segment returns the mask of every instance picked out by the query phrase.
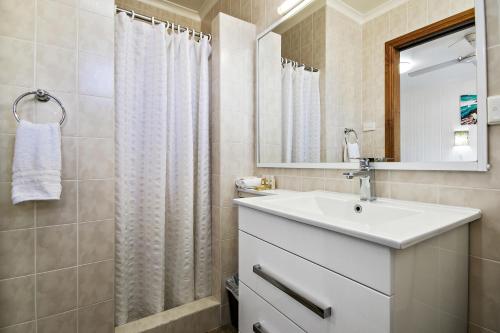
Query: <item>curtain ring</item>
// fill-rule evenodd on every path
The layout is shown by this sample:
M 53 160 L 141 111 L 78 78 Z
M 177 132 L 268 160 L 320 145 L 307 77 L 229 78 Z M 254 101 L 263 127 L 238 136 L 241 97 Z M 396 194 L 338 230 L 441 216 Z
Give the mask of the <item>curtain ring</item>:
M 151 18 L 151 24 L 154 25 L 155 23 L 155 19 L 153 15 Z
M 131 16 L 132 20 L 135 19 L 135 11 L 132 10 L 131 13 L 132 13 Z

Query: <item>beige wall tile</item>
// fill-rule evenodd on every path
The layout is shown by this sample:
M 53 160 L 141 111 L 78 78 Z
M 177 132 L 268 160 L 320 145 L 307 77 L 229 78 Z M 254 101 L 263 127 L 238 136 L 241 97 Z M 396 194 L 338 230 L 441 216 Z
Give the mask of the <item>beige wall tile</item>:
M 11 181 L 12 177 L 12 162 L 14 150 L 15 136 L 13 135 L 0 135 L 0 159 L 2 162 L 0 165 L 0 181 Z
M 62 179 L 67 180 L 77 180 L 77 139 L 70 137 L 62 137 Z
M 37 65 L 36 70 L 37 86 L 50 91 L 58 91 L 71 93 L 76 91 L 76 72 L 75 68 L 76 64 L 76 52 L 71 50 L 61 48 L 53 46 L 43 45 L 39 44 L 37 47 Z
M 456 14 L 474 7 L 474 0 L 454 0 L 450 1 L 450 15 Z
M 221 253 L 223 254 L 222 259 L 222 272 L 229 274 L 233 274 L 238 271 L 238 238 L 231 238 L 233 239 L 221 240 Z
M 11 194 L 11 182 L 0 182 L 0 210 L 3 214 L 0 214 L 0 230 L 9 230 L 33 227 L 34 223 L 34 215 L 33 208 L 34 206 L 32 202 L 21 203 L 14 206 L 12 203 Z
M 34 276 L 27 276 L 18 278 L 5 280 L 0 281 L 0 307 L 3 311 L 0 311 L 0 327 L 8 326 L 29 321 L 33 319 L 35 314 L 34 299 L 34 291 L 35 285 Z
M 14 85 L 26 87 L 33 87 L 33 71 L 34 69 L 33 64 L 34 48 L 31 42 L 24 41 L 0 36 L 0 68 L 3 68 L 0 72 L 0 84 Z
M 238 212 L 236 207 L 222 207 L 221 210 L 221 226 L 222 232 L 221 239 L 224 240 L 238 237 L 238 221 L 237 216 Z
M 77 237 L 77 224 L 69 224 L 71 225 L 52 226 L 50 227 L 38 228 L 36 232 L 37 238 L 37 244 L 36 248 L 37 254 L 37 272 L 42 272 L 74 266 L 77 264 L 77 245 L 76 241 Z
M 439 189 L 439 203 L 460 206 L 467 206 L 481 209 L 483 216 L 481 220 L 471 224 L 470 231 L 470 253 L 475 256 L 496 260 L 500 260 L 500 246 L 497 241 L 500 237 L 500 227 L 498 223 L 498 216 L 500 209 L 498 205 L 500 198 L 500 191 L 492 190 L 455 188 L 449 187 L 444 187 Z
M 79 17 L 79 50 L 104 55 L 114 54 L 114 22 L 113 18 L 108 17 L 82 10 L 80 10 Z M 100 36 L 100 38 L 95 38 L 96 34 Z
M 37 220 L 37 226 L 47 226 L 73 223 L 77 222 L 76 208 L 77 206 L 77 181 L 62 181 L 62 187 L 61 200 L 55 201 L 41 201 L 37 203 L 37 208 L 36 212 Z
M 79 263 L 84 264 L 107 259 L 112 259 L 114 255 L 114 220 L 107 220 L 109 221 L 104 221 L 84 223 L 79 223 Z
M 78 185 L 77 181 L 78 137 L 104 137 L 111 142 L 114 135 L 113 92 L 113 51 L 114 0 L 6 0 L 0 2 L 0 101 L 0 217 L 0 280 L 9 278 L 0 282 L 0 333 L 35 332 L 35 321 L 24 325 L 4 326 L 33 319 L 36 301 L 38 305 L 38 332 L 76 332 L 76 310 L 71 312 L 76 306 L 77 275 L 76 268 L 64 269 L 60 267 L 77 266 L 77 207 Z M 62 101 L 69 115 L 62 128 L 62 167 L 63 191 L 61 201 L 38 202 L 36 211 L 33 202 L 13 206 L 11 202 L 11 165 L 16 123 L 10 109 L 14 99 L 22 93 L 35 87 L 47 89 Z M 82 182 L 81 202 L 82 220 L 90 219 L 113 218 L 113 173 L 105 168 L 109 180 L 95 183 Z M 83 246 L 80 257 L 86 260 L 99 260 L 113 258 L 114 228 L 113 221 L 106 221 L 101 228 L 89 233 L 90 228 L 82 227 Z M 45 122 L 60 121 L 60 109 L 53 103 L 36 103 L 27 98 L 17 106 L 23 120 Z M 82 72 L 82 93 L 109 96 L 105 99 L 77 95 L 77 54 L 81 55 L 80 62 Z M 34 273 L 34 251 L 38 252 L 38 271 L 60 269 L 30 277 L 15 277 Z M 34 284 L 34 278 L 38 278 L 38 292 L 35 296 Z M 38 229 L 25 229 L 34 227 L 35 213 Z M 25 289 L 17 287 L 21 281 Z M 30 316 L 26 317 L 26 309 L 30 310 Z M 104 205 L 95 203 L 104 199 Z M 93 236 L 94 244 L 87 240 Z M 37 44 L 33 43 L 36 32 Z M 80 128 L 78 120 L 83 120 Z M 95 52 L 90 54 L 81 51 Z
M 13 278 L 11 277 L 22 276 L 34 273 L 34 229 L 25 229 L 23 230 L 5 231 L 0 233 L 0 279 Z
M 109 301 L 79 309 L 78 312 L 78 333 L 110 333 L 114 332 L 114 314 L 113 301 Z
M 114 174 L 114 139 L 104 139 L 82 138 L 79 141 L 79 159 L 78 163 L 79 167 L 79 174 L 78 176 L 79 180 L 111 178 Z M 99 164 L 95 162 L 99 160 Z
M 500 300 L 500 263 L 473 257 L 470 258 L 470 287 L 469 291 L 470 307 L 470 321 L 482 327 L 496 331 L 500 330 Z
M 352 193 L 353 191 L 353 181 L 344 179 L 327 179 L 325 183 L 325 190 L 328 191 L 339 192 L 348 193 Z
M 241 18 L 241 0 L 230 0 L 230 15 L 234 17 L 242 19 Z
M 23 93 L 26 92 L 26 88 L 14 86 L 0 85 L 0 133 L 5 134 L 15 134 L 17 122 L 12 113 L 12 105 L 14 100 Z M 33 121 L 34 107 L 34 102 L 27 99 L 23 99 L 18 103 L 17 110 L 18 113 L 21 118 L 29 121 Z
M 404 184 L 396 183 L 392 183 L 390 188 L 391 194 L 391 198 L 402 200 L 418 201 L 421 202 L 437 203 L 438 199 L 438 187 L 430 185 Z
M 114 92 L 114 88 L 113 84 L 114 80 L 113 71 L 113 53 L 105 56 L 84 52 L 80 52 L 79 59 L 79 89 L 81 94 L 103 97 L 113 97 Z
M 77 11 L 76 7 L 68 5 L 63 3 L 50 0 L 38 0 L 37 5 L 37 42 L 71 49 L 76 49 L 77 25 L 78 20 L 76 15 Z
M 495 332 L 485 328 L 483 328 L 474 324 L 470 323 L 468 333 L 495 333 Z
M 72 311 L 52 316 L 44 318 L 38 320 L 37 327 L 37 333 L 53 333 L 57 332 L 72 333 L 77 333 L 77 328 L 76 311 Z
M 247 22 L 251 22 L 252 18 L 252 0 L 241 0 L 241 19 Z
M 486 12 L 486 20 L 487 28 L 486 26 L 487 34 L 487 45 L 490 47 L 500 45 L 500 3 L 496 0 L 485 0 Z
M 79 119 L 79 135 L 89 137 L 113 137 L 114 129 L 114 121 L 113 117 L 114 113 L 114 108 L 113 99 L 109 98 L 103 98 L 81 95 L 79 102 L 79 111 L 78 115 Z
M 413 31 L 422 27 L 427 24 L 427 0 L 409 0 L 408 3 L 408 31 Z
M 64 107 L 67 113 L 67 116 L 61 128 L 61 132 L 63 136 L 77 136 L 77 124 L 78 118 L 77 113 L 77 96 L 73 93 L 66 93 L 64 92 L 51 90 L 50 93 L 60 100 Z M 62 112 L 60 107 L 53 101 L 46 103 L 36 103 L 36 119 L 38 123 L 59 122 L 62 116 Z
M 390 34 L 391 38 L 394 38 L 408 32 L 408 5 L 409 4 L 405 3 L 393 9 L 389 13 L 389 24 Z
M 449 16 L 450 14 L 450 6 L 449 1 L 435 0 L 428 0 L 428 22 L 429 24 L 443 19 Z
M 32 322 L 25 323 L 7 327 L 6 328 L 2 328 L 0 329 L 0 333 L 35 333 L 35 324 L 32 320 Z
M 325 179 L 319 178 L 311 178 L 303 177 L 301 187 L 302 191 L 312 191 L 319 190 L 324 191 L 325 189 L 326 184 Z
M 37 316 L 39 318 L 71 310 L 76 308 L 77 296 L 77 276 L 76 267 L 39 274 L 37 276 L 37 294 L 36 298 L 37 306 Z
M 251 23 L 255 24 L 257 28 L 257 31 L 262 31 L 264 28 L 266 24 L 266 8 L 265 3 L 267 2 L 260 0 L 252 0 L 252 18 Z
M 111 299 L 113 297 L 114 285 L 114 260 L 101 262 L 78 267 L 78 282 L 79 286 L 78 290 L 79 294 L 79 306 L 85 306 Z
M 108 16 L 109 17 L 113 17 L 115 12 L 114 9 L 114 2 L 112 1 L 94 0 L 82 0 L 80 1 L 79 2 L 80 8 L 83 9 L 102 15 Z M 71 1 L 76 2 L 75 0 L 64 0 L 67 1 Z
M 500 68 L 500 46 L 496 46 L 488 49 L 487 59 L 488 61 L 488 71 L 491 73 L 496 69 Z M 500 95 L 500 79 L 498 75 L 488 75 L 488 96 L 496 95 Z
M 79 220 L 80 222 L 112 219 L 114 212 L 114 182 L 111 180 L 91 180 L 87 181 L 79 181 Z
M 79 3 L 78 2 L 77 0 L 54 0 L 52 1 L 57 1 L 57 2 L 69 5 L 75 6 Z M 102 0 L 98 0 L 96 1 L 100 1 Z M 102 2 L 104 2 L 103 0 Z
M 35 0 L 4 0 L 0 2 L 0 12 L 2 12 L 2 20 L 0 20 L 0 35 L 22 39 L 33 40 L 34 36 L 34 18 Z

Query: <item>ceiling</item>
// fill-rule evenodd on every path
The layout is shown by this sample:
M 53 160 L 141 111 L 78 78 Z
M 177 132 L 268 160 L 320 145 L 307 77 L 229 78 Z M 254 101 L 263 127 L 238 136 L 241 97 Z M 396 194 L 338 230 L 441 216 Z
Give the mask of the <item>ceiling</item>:
M 389 2 L 392 0 L 342 0 L 343 2 L 360 13 L 362 14 L 366 14 L 377 7 L 387 2 Z
M 434 40 L 403 51 L 400 54 L 401 62 L 409 63 L 411 67 L 408 73 L 452 60 L 461 56 L 465 56 L 474 53 L 474 47 L 469 44 L 464 38 L 465 35 L 475 31 L 475 27 L 470 28 L 458 31 Z M 417 85 L 423 85 L 437 79 L 442 83 L 443 77 L 447 80 L 455 80 L 461 77 L 475 77 L 476 70 L 472 63 L 466 61 L 462 63 L 434 70 L 423 75 L 411 77 L 406 73 L 401 75 L 400 78 L 402 87 L 411 87 Z

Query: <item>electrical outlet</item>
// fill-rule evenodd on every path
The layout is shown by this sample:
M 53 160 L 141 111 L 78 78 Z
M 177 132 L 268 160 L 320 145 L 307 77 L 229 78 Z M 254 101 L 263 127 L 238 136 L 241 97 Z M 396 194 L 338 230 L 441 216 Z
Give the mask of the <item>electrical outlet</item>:
M 488 124 L 500 124 L 500 95 L 498 95 L 494 96 L 488 97 L 487 101 L 488 107 Z

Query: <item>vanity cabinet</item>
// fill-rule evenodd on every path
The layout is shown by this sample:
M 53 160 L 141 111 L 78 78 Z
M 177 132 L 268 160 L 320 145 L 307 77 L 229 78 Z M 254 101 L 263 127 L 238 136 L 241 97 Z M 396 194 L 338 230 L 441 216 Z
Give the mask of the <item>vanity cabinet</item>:
M 240 333 L 259 332 L 273 333 L 284 332 L 338 333 L 415 333 L 420 332 L 467 333 L 468 265 L 468 225 L 466 224 L 404 249 L 397 249 L 307 224 L 252 208 L 239 206 L 239 219 L 240 325 Z

